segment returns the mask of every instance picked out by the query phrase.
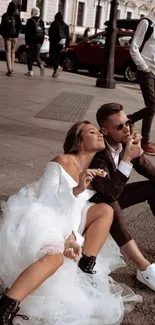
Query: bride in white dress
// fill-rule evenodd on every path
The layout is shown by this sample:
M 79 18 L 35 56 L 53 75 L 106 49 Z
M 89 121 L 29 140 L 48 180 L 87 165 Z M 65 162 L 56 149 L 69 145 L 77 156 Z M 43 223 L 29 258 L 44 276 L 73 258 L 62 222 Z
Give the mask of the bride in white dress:
M 4 283 L 4 287 L 9 287 L 0 300 L 0 325 L 9 325 L 19 323 L 17 319 L 19 309 L 29 317 L 28 324 L 65 325 L 117 325 L 121 323 L 125 310 L 131 311 L 136 301 L 140 301 L 140 297 L 136 296 L 130 289 L 115 282 L 108 275 L 113 268 L 118 266 L 121 257 L 117 245 L 111 245 L 111 238 L 104 246 L 113 218 L 113 211 L 107 204 L 95 204 L 89 203 L 89 199 L 95 192 L 91 186 L 91 180 L 98 174 L 104 176 L 103 170 L 90 170 L 88 167 L 94 155 L 104 149 L 104 140 L 102 135 L 90 122 L 84 121 L 75 124 L 68 132 L 64 145 L 64 154 L 57 157 L 48 163 L 43 175 L 39 181 L 23 188 L 16 194 L 11 196 L 3 208 L 3 218 L 0 231 L 0 280 Z M 80 257 L 80 246 L 82 246 L 82 254 Z M 96 258 L 99 253 L 97 265 Z M 26 320 L 26 316 L 20 315 Z M 94 269 L 95 263 L 97 272 Z

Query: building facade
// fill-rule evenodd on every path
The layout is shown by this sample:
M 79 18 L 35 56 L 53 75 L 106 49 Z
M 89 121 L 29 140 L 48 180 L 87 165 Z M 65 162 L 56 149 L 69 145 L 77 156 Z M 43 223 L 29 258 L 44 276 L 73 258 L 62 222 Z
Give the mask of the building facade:
M 21 5 L 21 19 L 26 20 L 30 17 L 31 7 L 37 6 L 40 8 L 42 17 L 45 22 L 49 22 L 53 21 L 56 12 L 61 11 L 63 15 L 65 21 L 70 27 L 70 32 L 78 34 L 82 34 L 85 28 L 90 27 L 93 33 L 96 25 L 99 30 L 104 28 L 104 22 L 109 19 L 110 7 L 110 0 L 12 0 Z M 149 13 L 151 9 L 155 8 L 154 0 L 149 1 L 147 0 L 120 0 L 119 3 L 117 13 L 117 17 L 122 19 L 141 18 Z M 11 0 L 0 0 L 0 17 L 5 12 L 8 4 Z

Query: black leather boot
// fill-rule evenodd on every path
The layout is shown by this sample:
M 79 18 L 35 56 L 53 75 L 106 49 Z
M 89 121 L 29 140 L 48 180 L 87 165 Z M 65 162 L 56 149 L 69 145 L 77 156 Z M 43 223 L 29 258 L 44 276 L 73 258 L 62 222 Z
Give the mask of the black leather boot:
M 6 294 L 3 294 L 1 298 L 0 299 L 0 325 L 9 325 L 13 324 L 12 322 L 15 316 L 19 316 L 26 320 L 30 319 L 26 316 L 22 315 L 17 315 L 17 311 L 18 312 L 20 308 L 17 306 L 19 306 L 19 302 L 18 301 L 8 297 Z
M 97 272 L 93 270 L 94 267 L 96 263 L 96 257 L 94 256 L 90 256 L 90 257 L 83 254 L 82 255 L 82 256 L 80 260 L 79 261 L 78 265 L 81 270 L 86 273 L 90 274 L 94 274 Z

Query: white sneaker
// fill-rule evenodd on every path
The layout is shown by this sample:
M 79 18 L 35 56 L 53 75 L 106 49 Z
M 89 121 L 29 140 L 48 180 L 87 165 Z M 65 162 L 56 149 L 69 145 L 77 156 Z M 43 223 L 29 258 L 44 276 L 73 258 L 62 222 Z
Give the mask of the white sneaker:
M 43 77 L 44 75 L 44 66 L 42 64 L 40 67 L 40 76 Z
M 146 270 L 144 271 L 137 270 L 137 276 L 136 276 L 139 281 L 147 286 L 154 291 L 155 291 L 155 265 L 153 262 L 152 264 L 148 266 Z
M 55 70 L 52 75 L 53 78 L 57 78 L 62 70 L 62 67 L 60 66 L 59 65 L 58 69 Z
M 32 78 L 33 74 L 33 71 L 28 71 L 28 72 L 24 74 L 27 76 L 31 76 Z
M 58 68 L 58 72 L 60 73 L 63 69 L 60 65 Z

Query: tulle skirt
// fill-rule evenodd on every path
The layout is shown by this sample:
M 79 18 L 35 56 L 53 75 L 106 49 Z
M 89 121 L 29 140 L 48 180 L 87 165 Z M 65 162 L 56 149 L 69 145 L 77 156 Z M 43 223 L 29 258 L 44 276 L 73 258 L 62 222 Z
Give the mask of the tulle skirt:
M 67 325 L 116 325 L 120 324 L 123 318 L 125 311 L 129 312 L 133 309 L 136 302 L 141 302 L 141 297 L 134 294 L 131 289 L 124 285 L 116 283 L 109 275 L 111 271 L 123 265 L 123 261 L 118 248 L 110 236 L 98 257 L 96 267 L 97 273 L 92 276 L 87 275 L 79 270 L 76 263 L 66 258 L 64 259 L 64 263 L 56 272 L 53 276 L 49 278 L 20 304 L 21 312 L 27 315 L 30 319 L 26 324 Z M 58 216 L 58 210 L 45 205 L 37 199 L 35 186 L 34 184 L 22 189 L 15 195 L 9 198 L 8 202 L 3 205 L 3 218 L 0 229 L 0 278 L 3 283 L 4 287 L 10 287 L 17 277 L 28 267 L 46 254 L 53 254 L 64 251 L 64 236 L 68 230 L 66 225 L 68 219 L 67 210 L 59 212 L 63 214 Z M 20 322 L 18 318 L 15 318 L 15 324 Z

